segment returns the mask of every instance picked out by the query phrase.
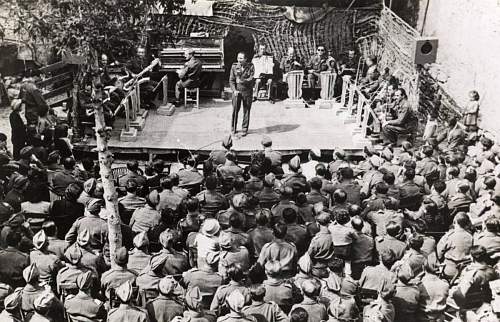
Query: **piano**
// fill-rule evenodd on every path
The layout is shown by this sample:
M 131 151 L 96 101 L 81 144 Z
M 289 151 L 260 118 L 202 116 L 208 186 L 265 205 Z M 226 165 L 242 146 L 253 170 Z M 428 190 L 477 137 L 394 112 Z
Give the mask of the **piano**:
M 169 72 L 173 72 L 183 67 L 185 62 L 184 53 L 185 49 L 194 49 L 196 57 L 202 61 L 202 72 L 224 72 L 224 55 L 223 38 L 181 38 L 176 42 L 174 47 L 162 48 L 159 51 L 159 57 L 161 61 L 160 71 Z

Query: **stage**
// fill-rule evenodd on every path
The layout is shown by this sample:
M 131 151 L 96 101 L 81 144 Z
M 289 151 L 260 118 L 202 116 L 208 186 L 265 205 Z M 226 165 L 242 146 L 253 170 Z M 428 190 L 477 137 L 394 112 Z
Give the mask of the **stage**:
M 354 142 L 352 132 L 355 124 L 344 124 L 344 117 L 336 112 L 341 104 L 332 109 L 319 109 L 313 105 L 309 108 L 288 108 L 284 102 L 277 102 L 273 104 L 267 101 L 256 101 L 252 106 L 249 131 L 247 137 L 241 137 L 239 132 L 233 141 L 233 148 L 239 155 L 246 156 L 257 150 L 261 149 L 261 139 L 264 134 L 273 139 L 273 149 L 281 151 L 285 155 L 290 155 L 303 153 L 314 147 L 321 149 L 322 153 L 329 154 L 338 147 L 351 154 L 357 154 L 362 150 L 363 146 Z M 226 101 L 215 99 L 201 100 L 199 109 L 193 108 L 191 104 L 186 108 L 180 106 L 171 117 L 157 114 L 155 110 L 150 110 L 143 130 L 139 132 L 135 142 L 123 142 L 119 140 L 120 129 L 123 128 L 124 119 L 115 120 L 112 138 L 109 143 L 109 147 L 114 153 L 127 154 L 146 154 L 151 158 L 156 155 L 169 154 L 188 150 L 204 155 L 215 149 L 221 149 L 221 139 L 230 133 L 230 126 L 232 110 L 231 101 Z M 88 151 L 95 147 L 95 138 L 75 144 L 75 150 Z M 244 112 L 240 111 L 239 129 L 241 130 L 241 119 Z

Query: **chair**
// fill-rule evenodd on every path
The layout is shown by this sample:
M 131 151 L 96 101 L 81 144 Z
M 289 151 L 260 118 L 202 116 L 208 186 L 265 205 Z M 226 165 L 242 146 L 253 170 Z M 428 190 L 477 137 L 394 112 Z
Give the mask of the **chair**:
M 69 295 L 73 295 L 77 294 L 79 290 L 76 284 L 74 283 L 61 283 L 58 287 L 58 288 L 60 300 L 64 305 L 65 300 L 67 299 Z
M 188 102 L 195 103 L 195 108 L 199 109 L 199 87 L 195 87 L 197 88 L 184 88 L 184 106 L 186 109 Z M 195 98 L 190 98 L 188 94 L 192 94 L 195 93 Z
M 288 85 L 288 98 L 293 100 L 297 100 L 301 98 L 302 96 L 302 90 L 304 78 L 304 72 L 302 71 L 291 71 L 287 74 L 286 81 Z
M 151 290 L 141 290 L 139 291 L 139 295 L 140 303 L 143 308 L 145 308 L 148 301 L 155 298 L 159 296 L 159 291 L 157 290 L 153 290 L 149 289 Z

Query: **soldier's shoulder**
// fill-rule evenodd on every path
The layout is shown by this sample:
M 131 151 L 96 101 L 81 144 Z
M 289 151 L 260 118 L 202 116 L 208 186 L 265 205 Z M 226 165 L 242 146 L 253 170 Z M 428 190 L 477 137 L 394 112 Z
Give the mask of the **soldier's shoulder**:
M 376 242 L 379 243 L 383 242 L 385 240 L 384 236 L 377 236 L 375 239 Z

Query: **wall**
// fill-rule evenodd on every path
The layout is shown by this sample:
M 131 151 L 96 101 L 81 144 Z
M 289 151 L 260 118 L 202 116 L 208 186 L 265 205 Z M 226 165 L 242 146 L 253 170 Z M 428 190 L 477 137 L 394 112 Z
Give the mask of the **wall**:
M 460 107 L 467 101 L 467 92 L 472 89 L 477 89 L 482 97 L 481 105 L 482 119 L 482 127 L 493 132 L 500 138 L 500 124 L 498 116 L 500 97 L 500 63 L 497 57 L 500 50 L 500 0 L 420 0 L 418 21 L 416 29 L 420 31 L 423 26 L 423 35 L 438 37 L 439 41 L 437 64 L 433 68 L 438 79 L 442 82 L 441 86 L 454 98 Z M 424 22 L 425 10 L 427 1 L 429 1 L 428 11 Z

